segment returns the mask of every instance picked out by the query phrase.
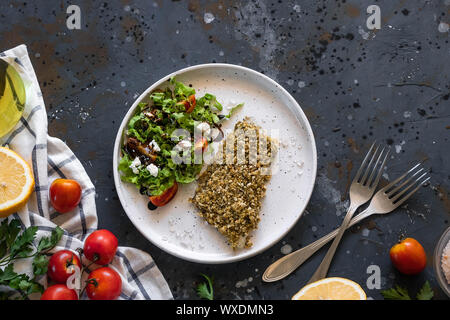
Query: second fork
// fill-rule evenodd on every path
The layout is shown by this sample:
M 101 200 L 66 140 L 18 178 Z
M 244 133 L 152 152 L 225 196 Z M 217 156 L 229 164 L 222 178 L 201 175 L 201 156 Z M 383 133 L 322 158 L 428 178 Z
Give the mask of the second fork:
M 350 187 L 350 205 L 347 213 L 343 221 L 333 242 L 319 266 L 311 278 L 308 283 L 311 283 L 319 280 L 325 278 L 337 248 L 344 233 L 347 228 L 350 221 L 357 208 L 368 201 L 374 193 L 380 179 L 389 151 L 385 152 L 384 146 L 381 152 L 377 152 L 380 148 L 379 144 L 374 150 L 375 142 L 369 150 L 354 178 Z M 384 160 L 382 157 L 384 153 Z
M 401 205 L 419 189 L 423 185 L 430 179 L 429 175 L 419 163 L 411 168 L 405 173 L 381 189 L 375 194 L 367 208 L 352 219 L 347 228 L 349 228 L 370 216 L 374 214 L 385 214 L 391 212 Z M 266 282 L 273 282 L 283 279 L 295 270 L 316 252 L 337 235 L 338 229 L 332 232 L 315 241 L 307 246 L 293 252 L 279 259 L 268 267 L 262 276 L 262 280 Z M 412 188 L 407 194 L 406 192 Z

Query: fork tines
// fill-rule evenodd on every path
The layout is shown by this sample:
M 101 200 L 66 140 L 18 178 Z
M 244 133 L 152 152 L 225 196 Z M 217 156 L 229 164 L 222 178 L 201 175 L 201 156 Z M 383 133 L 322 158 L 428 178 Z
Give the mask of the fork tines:
M 390 151 L 390 147 L 388 148 L 385 147 L 381 148 L 375 141 L 370 148 L 363 161 L 359 169 L 356 174 L 354 181 L 359 183 L 362 185 L 367 185 L 368 188 L 376 187 L 378 183 L 380 178 L 388 156 Z M 375 181 L 373 178 L 376 173 Z
M 422 163 L 418 163 L 405 173 L 382 189 L 384 192 L 392 202 L 394 204 L 398 206 L 402 204 L 405 201 L 430 179 L 429 172 L 423 168 Z M 406 192 L 412 188 L 413 189 L 407 193 Z

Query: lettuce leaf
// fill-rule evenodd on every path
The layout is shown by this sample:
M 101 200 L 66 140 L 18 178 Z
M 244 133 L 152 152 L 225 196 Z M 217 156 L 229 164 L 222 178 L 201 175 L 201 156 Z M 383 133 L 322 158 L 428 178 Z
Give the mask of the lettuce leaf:
M 195 181 L 196 177 L 200 171 L 203 165 L 199 164 L 194 164 L 186 165 L 188 164 L 178 165 L 175 171 L 175 177 L 177 182 L 185 184 Z
M 223 110 L 222 106 L 214 95 L 208 93 L 196 100 L 196 105 L 191 113 L 187 113 L 183 102 L 190 96 L 196 94 L 194 89 L 171 77 L 170 82 L 172 89 L 168 87 L 163 90 L 155 90 L 149 96 L 150 102 L 139 102 L 135 115 L 129 120 L 126 133 L 128 137 L 134 137 L 144 145 L 148 145 L 153 140 L 157 143 L 160 149 L 154 163 L 159 169 L 157 177 L 153 177 L 143 164 L 136 175 L 130 167 L 134 158 L 130 156 L 124 147 L 123 151 L 124 155 L 120 160 L 118 168 L 121 174 L 121 179 L 126 182 L 133 183 L 137 188 L 146 187 L 152 195 L 158 195 L 172 186 L 175 181 L 182 183 L 189 183 L 195 180 L 202 168 L 202 164 L 195 164 L 194 141 L 192 141 L 190 164 L 177 164 L 173 162 L 174 148 L 179 141 L 172 140 L 172 133 L 177 129 L 185 129 L 193 138 L 195 127 L 198 123 L 205 122 L 212 126 L 217 126 L 221 119 L 217 113 Z M 240 104 L 233 108 L 228 115 L 222 117 L 230 118 L 232 113 L 244 104 Z
M 197 101 L 198 105 L 202 107 L 207 107 L 211 110 L 215 110 L 213 108 L 217 109 L 218 111 L 222 111 L 223 109 L 222 105 L 219 103 L 214 95 L 207 93 Z
M 238 109 L 242 107 L 243 107 L 244 104 L 243 103 L 239 104 L 232 108 L 228 114 L 224 116 L 228 119 L 229 119 L 234 112 Z
M 127 182 L 135 184 L 138 189 L 144 186 L 150 191 L 152 195 L 158 195 L 160 194 L 172 186 L 175 180 L 175 176 L 171 169 L 167 167 L 159 170 L 156 177 L 152 176 L 148 170 L 144 169 L 139 170 L 138 174 L 134 173 L 130 166 L 133 160 L 126 153 L 121 159 L 119 163 L 119 169 L 121 172 L 121 180 Z
M 170 83 L 175 86 L 174 87 L 173 93 L 174 91 L 174 96 L 180 100 L 184 100 L 185 99 L 191 95 L 195 95 L 195 89 L 191 88 L 192 87 L 187 86 L 182 83 L 175 80 L 175 76 L 170 79 Z

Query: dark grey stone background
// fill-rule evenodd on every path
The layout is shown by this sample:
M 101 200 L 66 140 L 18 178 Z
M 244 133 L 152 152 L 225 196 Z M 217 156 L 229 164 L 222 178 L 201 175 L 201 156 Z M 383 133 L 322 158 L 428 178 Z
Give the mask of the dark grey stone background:
M 330 270 L 330 275 L 351 278 L 362 285 L 370 298 L 381 299 L 380 291 L 366 289 L 367 267 L 374 263 L 381 268 L 383 290 L 397 284 L 407 286 L 414 293 L 429 279 L 438 299 L 446 298 L 435 280 L 432 257 L 436 241 L 449 224 L 449 97 L 449 34 L 438 27 L 441 22 L 449 23 L 450 0 L 432 1 L 298 1 L 290 0 L 268 1 L 90 1 L 2 1 L 0 5 L 0 51 L 23 43 L 27 45 L 42 88 L 49 118 L 49 134 L 63 139 L 81 160 L 96 187 L 99 227 L 109 229 L 117 235 L 120 245 L 137 247 L 150 253 L 166 278 L 176 299 L 196 299 L 195 286 L 202 280 L 199 273 L 214 276 L 217 299 L 288 299 L 306 283 L 325 253 L 324 249 L 295 273 L 280 282 L 269 284 L 261 282 L 261 274 L 270 263 L 281 256 L 280 248 L 286 243 L 296 249 L 313 241 L 338 226 L 343 216 L 337 216 L 335 211 L 343 206 L 336 196 L 345 200 L 347 185 L 367 148 L 375 140 L 392 146 L 393 156 L 387 167 L 388 178 L 396 177 L 414 163 L 425 159 L 432 176 L 431 184 L 421 190 L 409 201 L 408 206 L 386 216 L 376 216 L 345 235 Z M 258 256 L 241 262 L 223 265 L 203 265 L 183 261 L 164 252 L 147 241 L 134 227 L 124 212 L 115 192 L 112 174 L 112 151 L 115 135 L 122 118 L 138 94 L 163 76 L 184 67 L 207 62 L 222 62 L 240 64 L 265 73 L 280 83 L 296 98 L 309 118 L 315 135 L 318 153 L 318 179 L 306 214 L 282 241 Z M 413 236 L 423 244 L 429 259 L 426 270 L 418 276 L 404 277 L 393 269 L 388 255 L 389 249 L 401 235 Z M 79 5 L 82 12 L 82 30 L 68 30 L 66 26 L 66 9 L 70 3 Z M 367 7 L 373 3 L 381 7 L 382 29 L 375 32 L 366 30 Z M 203 15 L 208 12 L 216 17 L 212 23 L 206 24 Z

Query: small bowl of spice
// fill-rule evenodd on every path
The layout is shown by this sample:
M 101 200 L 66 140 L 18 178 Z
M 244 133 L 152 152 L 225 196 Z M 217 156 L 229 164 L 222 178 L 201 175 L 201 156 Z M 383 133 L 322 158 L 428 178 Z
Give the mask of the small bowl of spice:
M 444 292 L 450 297 L 450 226 L 444 232 L 440 238 L 435 248 L 434 255 L 434 268 L 436 273 L 436 277 L 439 284 Z

